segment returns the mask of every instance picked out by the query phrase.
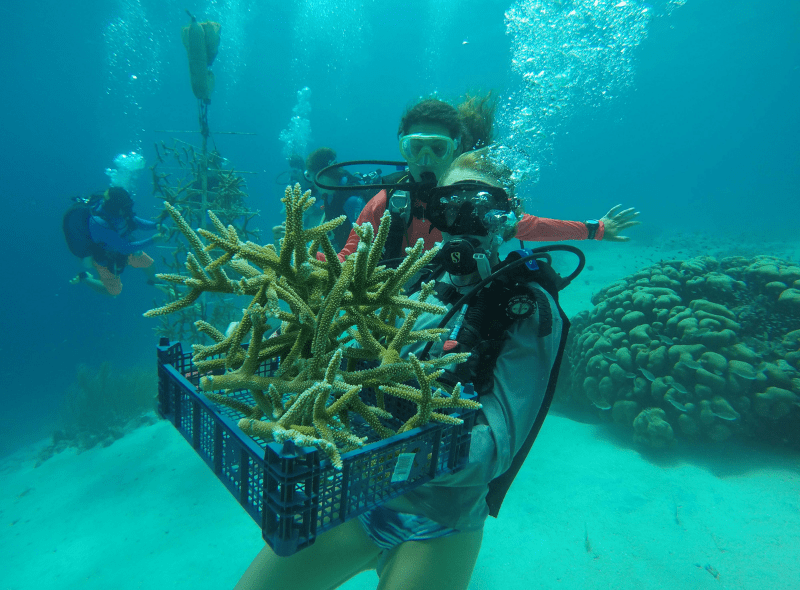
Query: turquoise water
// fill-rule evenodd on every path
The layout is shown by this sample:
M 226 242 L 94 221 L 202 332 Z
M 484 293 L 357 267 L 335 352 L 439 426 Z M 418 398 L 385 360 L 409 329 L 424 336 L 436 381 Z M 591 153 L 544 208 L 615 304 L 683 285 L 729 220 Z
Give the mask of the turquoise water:
M 797 227 L 800 218 L 800 4 L 790 1 L 735 3 L 720 0 L 559 2 L 413 0 L 250 2 L 244 0 L 205 0 L 188 7 L 200 20 L 217 20 L 222 26 L 222 42 L 213 68 L 217 82 L 208 117 L 215 144 L 237 169 L 254 173 L 246 175 L 251 208 L 261 210 L 257 223 L 267 234 L 279 220 L 281 187 L 274 179 L 286 169 L 284 150 L 289 139 L 309 151 L 323 145 L 334 146 L 341 159 L 398 159 L 395 128 L 404 107 L 431 93 L 453 102 L 467 91 L 492 89 L 499 96 L 498 133 L 519 173 L 527 211 L 547 217 L 578 220 L 601 216 L 614 203 L 638 207 L 643 225 L 629 232 L 639 246 L 666 244 L 691 256 L 723 244 L 750 254 L 786 254 L 798 264 Z M 49 436 L 78 365 L 154 366 L 155 323 L 140 316 L 157 301 L 157 293 L 130 270 L 121 296 L 113 300 L 67 284 L 81 268 L 65 248 L 59 222 L 71 196 L 86 195 L 109 185 L 104 171 L 119 153 L 138 151 L 152 164 L 153 144 L 173 137 L 198 142 L 196 102 L 190 88 L 180 28 L 188 22 L 184 4 L 154 0 L 91 1 L 74 5 L 51 0 L 0 8 L 7 28 L 2 40 L 0 158 L 6 223 L 0 243 L 5 254 L 5 286 L 2 297 L 4 412 L 0 415 L 0 455 Z M 592 265 L 636 269 L 624 250 L 592 248 Z M 148 172 L 134 186 L 137 210 L 143 217 L 156 214 Z M 573 311 L 588 308 L 588 297 L 613 273 L 584 274 L 587 304 L 573 303 Z
M 390 2 L 338 2 L 260 3 L 228 0 L 194 5 L 193 13 L 222 23 L 221 49 L 213 68 L 218 82 L 209 111 L 210 130 L 252 133 L 257 135 L 215 135 L 215 143 L 236 168 L 257 173 L 247 176 L 251 207 L 262 212 L 258 222 L 267 232 L 278 220 L 281 188 L 273 179 L 286 169 L 283 153 L 299 89 L 309 87 L 304 124 L 310 135 L 298 138 L 310 150 L 323 145 L 335 146 L 341 159 L 397 159 L 396 124 L 405 106 L 431 92 L 454 102 L 467 90 L 494 90 L 499 98 L 498 128 L 528 180 L 521 189 L 530 213 L 566 219 L 597 217 L 618 201 L 641 209 L 644 225 L 632 235 L 642 243 L 654 242 L 665 231 L 699 231 L 746 240 L 788 240 L 795 236 L 800 182 L 797 94 L 800 87 L 797 3 L 786 1 L 760 5 L 716 1 L 676 3 L 500 2 L 447 3 L 416 0 L 399 8 Z M 72 288 L 66 281 L 81 269 L 64 247 L 58 223 L 69 198 L 107 187 L 105 172 L 117 154 L 137 150 L 152 164 L 155 141 L 198 138 L 190 134 L 167 134 L 159 130 L 193 131 L 199 128 L 179 30 L 189 20 L 178 4 L 120 0 L 81 4 L 79 9 L 51 1 L 1 10 L 14 29 L 2 40 L 6 86 L 0 101 L 6 120 L 0 129 L 7 228 L 2 237 L 10 282 L 3 295 L 4 356 L 13 392 L 4 414 L 0 448 L 7 450 L 48 433 L 47 421 L 26 422 L 31 401 L 49 417 L 79 363 L 140 364 L 152 359 L 153 323 L 140 317 L 156 296 L 134 272 L 127 275 L 124 295 L 114 301 Z M 157 204 L 146 172 L 136 187 L 137 210 L 152 215 Z
M 395 131 L 404 108 L 427 94 L 455 102 L 467 91 L 493 90 L 498 98 L 497 134 L 518 174 L 527 212 L 546 217 L 580 220 L 599 217 L 617 202 L 640 209 L 642 225 L 630 231 L 632 245 L 587 244 L 588 266 L 564 304 L 570 314 L 590 308 L 589 297 L 617 278 L 664 258 L 726 253 L 780 255 L 800 265 L 800 108 L 800 4 L 793 0 L 766 3 L 707 0 L 441 1 L 333 0 L 204 0 L 187 7 L 200 19 L 222 23 L 222 42 L 213 69 L 217 83 L 208 112 L 213 144 L 239 170 L 245 170 L 250 208 L 261 212 L 255 223 L 268 235 L 279 219 L 283 184 L 274 180 L 285 172 L 288 143 L 306 151 L 333 145 L 341 159 L 399 159 Z M 80 365 L 155 370 L 156 322 L 141 316 L 161 299 L 140 274 L 126 270 L 122 295 L 113 300 L 67 284 L 81 267 L 65 248 L 60 223 L 70 198 L 107 188 L 106 170 L 118 154 L 137 151 L 152 165 L 155 143 L 174 138 L 199 143 L 197 103 L 191 91 L 180 30 L 187 22 L 186 5 L 169 0 L 116 0 L 69 3 L 46 0 L 0 8 L 7 30 L 0 40 L 3 90 L 0 94 L 0 165 L 5 224 L 0 241 L 5 263 L 2 302 L 3 411 L 0 415 L 0 456 L 51 436 Z M 154 216 L 159 206 L 146 170 L 133 187 L 139 215 Z M 797 486 L 788 475 L 784 487 L 765 488 L 795 494 L 785 502 L 797 502 Z M 487 548 L 483 573 L 505 562 Z M 780 524 L 783 539 L 798 539 L 788 519 Z M 579 517 L 571 522 L 581 545 L 585 523 Z M 691 503 L 700 515 L 717 497 Z M 682 449 L 681 460 L 690 463 L 700 449 Z M 768 525 L 756 549 L 770 545 Z M 627 453 L 630 441 L 608 437 Z M 569 444 L 596 438 L 594 430 Z M 606 519 L 609 536 L 618 523 Z M 530 508 L 517 498 L 519 511 Z

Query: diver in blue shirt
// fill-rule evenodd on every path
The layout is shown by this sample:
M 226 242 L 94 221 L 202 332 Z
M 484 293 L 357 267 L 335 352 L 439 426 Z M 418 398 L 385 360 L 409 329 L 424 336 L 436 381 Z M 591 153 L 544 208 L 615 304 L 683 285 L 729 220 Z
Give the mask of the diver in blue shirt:
M 133 201 L 128 192 L 120 187 L 111 187 L 102 195 L 72 207 L 64 216 L 63 228 L 68 245 L 73 254 L 81 258 L 88 269 L 93 266 L 99 276 L 99 280 L 87 271 L 83 271 L 71 280 L 72 284 L 83 283 L 99 293 L 104 293 L 115 297 L 121 292 L 122 286 L 120 275 L 126 266 L 143 269 L 148 276 L 148 283 L 155 284 L 155 274 L 152 258 L 141 250 L 166 236 L 162 232 L 142 240 L 133 240 L 133 231 L 159 229 L 159 224 L 137 217 L 133 211 Z

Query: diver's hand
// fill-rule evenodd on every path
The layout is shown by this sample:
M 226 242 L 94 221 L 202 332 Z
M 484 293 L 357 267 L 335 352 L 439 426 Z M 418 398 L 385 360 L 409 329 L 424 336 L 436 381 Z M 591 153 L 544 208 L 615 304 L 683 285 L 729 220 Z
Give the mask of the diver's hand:
M 158 228 L 158 233 L 153 236 L 153 242 L 164 242 L 168 240 L 170 234 L 169 229 L 165 226 L 159 223 Z
M 71 279 L 70 278 L 69 284 L 77 284 L 83 282 L 89 278 L 93 278 L 92 274 L 87 271 L 83 271 L 77 275 Z
M 281 223 L 281 224 L 272 228 L 274 238 L 274 242 L 276 245 L 280 243 L 280 240 L 285 237 L 286 231 L 285 223 Z
M 604 225 L 603 240 L 619 242 L 629 241 L 630 237 L 618 235 L 624 230 L 642 223 L 634 219 L 640 214 L 633 208 L 629 208 L 618 212 L 622 204 L 612 207 L 608 213 L 601 218 Z

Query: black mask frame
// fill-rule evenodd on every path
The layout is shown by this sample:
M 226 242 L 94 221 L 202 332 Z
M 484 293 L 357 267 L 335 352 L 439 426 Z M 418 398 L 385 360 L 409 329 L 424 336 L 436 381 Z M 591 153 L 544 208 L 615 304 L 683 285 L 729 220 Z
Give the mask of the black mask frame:
M 432 225 L 441 231 L 453 235 L 464 235 L 485 236 L 489 234 L 483 220 L 484 215 L 493 209 L 508 213 L 512 212 L 515 204 L 514 199 L 502 188 L 478 181 L 458 181 L 451 185 L 439 186 L 430 190 L 428 197 L 428 203 L 426 214 Z M 456 210 L 447 200 L 457 196 L 463 199 Z M 475 207 L 476 198 L 484 199 L 491 198 L 492 202 Z

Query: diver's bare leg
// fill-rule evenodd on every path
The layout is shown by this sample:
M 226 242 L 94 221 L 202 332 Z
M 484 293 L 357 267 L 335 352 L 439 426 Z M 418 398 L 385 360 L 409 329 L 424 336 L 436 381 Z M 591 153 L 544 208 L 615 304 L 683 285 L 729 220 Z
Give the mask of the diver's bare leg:
M 313 545 L 289 557 L 279 557 L 267 546 L 258 554 L 236 586 L 234 590 L 273 590 L 280 589 L 303 590 L 330 590 L 339 586 L 360 572 L 375 568 L 380 550 L 368 537 L 357 519 L 353 519 L 319 536 Z
M 449 536 L 426 541 L 411 541 L 403 543 L 390 553 L 382 570 L 378 590 L 437 590 L 446 588 L 448 590 L 466 590 L 468 586 L 481 546 L 483 530 L 463 532 Z
M 84 284 L 98 293 L 114 297 L 114 296 L 109 293 L 102 281 L 95 278 L 91 273 L 84 271 L 86 276 L 77 275 L 72 279 L 70 280 L 70 284 Z

